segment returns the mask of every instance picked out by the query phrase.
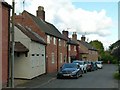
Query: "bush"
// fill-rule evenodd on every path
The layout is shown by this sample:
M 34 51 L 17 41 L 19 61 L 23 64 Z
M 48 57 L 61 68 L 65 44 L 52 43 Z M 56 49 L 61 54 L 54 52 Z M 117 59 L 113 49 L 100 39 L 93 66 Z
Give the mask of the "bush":
M 120 80 L 120 75 L 117 71 L 114 75 L 114 78 L 118 80 Z

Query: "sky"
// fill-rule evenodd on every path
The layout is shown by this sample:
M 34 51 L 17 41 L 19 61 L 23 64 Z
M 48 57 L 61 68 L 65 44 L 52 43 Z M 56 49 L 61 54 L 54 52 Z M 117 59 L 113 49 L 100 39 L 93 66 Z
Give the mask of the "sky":
M 45 20 L 55 25 L 61 33 L 64 30 L 68 30 L 69 32 L 69 37 L 71 37 L 73 32 L 77 32 L 77 36 L 80 41 L 82 35 L 85 35 L 87 39 L 88 43 L 89 42 L 93 40 L 98 40 L 102 42 L 104 46 L 105 50 L 106 48 L 107 50 L 110 45 L 118 40 L 118 0 L 91 0 L 90 2 L 90 0 L 15 0 L 15 12 L 18 14 L 22 12 L 24 10 L 26 10 L 32 14 L 36 16 L 36 11 L 38 8 L 38 6 L 43 6 L 45 11 Z M 10 4 L 12 3 L 12 0 L 4 0 Z M 23 2 L 23 1 L 24 1 L 24 5 Z

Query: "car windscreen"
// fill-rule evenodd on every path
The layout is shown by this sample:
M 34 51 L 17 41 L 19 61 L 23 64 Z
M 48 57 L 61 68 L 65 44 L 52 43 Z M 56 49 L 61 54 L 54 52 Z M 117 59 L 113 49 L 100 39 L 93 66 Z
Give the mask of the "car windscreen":
M 64 68 L 77 68 L 77 65 L 75 64 L 65 64 L 61 67 Z
M 78 61 L 72 63 L 78 63 L 79 65 L 83 65 L 85 63 L 83 62 L 76 62 Z
M 95 62 L 98 64 L 102 64 L 102 62 Z

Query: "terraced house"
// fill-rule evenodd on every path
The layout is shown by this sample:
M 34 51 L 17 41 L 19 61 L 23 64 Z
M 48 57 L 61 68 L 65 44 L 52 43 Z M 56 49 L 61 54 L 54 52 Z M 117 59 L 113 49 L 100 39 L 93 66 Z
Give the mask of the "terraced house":
M 27 27 L 31 28 L 32 31 L 37 33 L 38 35 L 44 39 L 47 44 L 46 49 L 46 72 L 49 73 L 56 72 L 59 68 L 65 61 L 67 57 L 67 47 L 66 49 L 67 38 L 59 32 L 59 30 L 52 24 L 46 21 L 45 20 L 45 12 L 43 7 L 41 6 L 39 6 L 37 11 L 36 12 L 36 16 L 33 15 L 26 11 L 23 11 L 23 13 L 19 15 L 15 15 L 15 22 L 18 23 L 19 23 L 25 27 L 27 26 Z
M 62 32 L 64 36 L 66 36 L 68 38 L 67 45 L 67 62 L 71 63 L 73 60 L 78 59 L 80 59 L 77 57 L 78 53 L 78 48 L 79 44 L 77 42 L 77 37 L 75 32 L 73 32 L 74 34 L 73 33 L 72 38 L 69 38 L 69 32 L 64 30 Z
M 20 24 L 16 24 L 15 27 L 14 33 L 15 37 L 15 47 L 14 51 L 15 53 L 14 57 L 15 55 L 14 66 L 14 77 L 16 78 L 31 79 L 35 77 L 43 74 L 46 73 L 46 68 L 45 57 L 45 53 L 46 51 L 45 50 L 46 44 L 43 38 L 40 37 L 37 33 L 33 32 L 30 28 L 26 27 L 24 27 Z
M 97 61 L 98 59 L 98 53 L 97 49 L 92 46 L 92 45 L 87 42 L 86 41 L 86 37 L 83 35 L 82 34 L 81 40 L 78 40 L 79 46 L 80 51 L 79 52 L 80 58 L 83 60 L 93 61 Z

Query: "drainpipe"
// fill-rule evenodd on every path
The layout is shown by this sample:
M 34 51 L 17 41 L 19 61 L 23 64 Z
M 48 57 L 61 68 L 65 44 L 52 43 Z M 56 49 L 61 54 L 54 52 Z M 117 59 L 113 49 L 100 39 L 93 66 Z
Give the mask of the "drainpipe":
M 68 59 L 68 54 L 69 56 L 68 51 L 68 45 L 70 44 L 67 44 L 67 64 L 69 62 Z
M 59 69 L 59 37 L 57 40 L 57 72 Z
M 9 12 L 9 13 L 8 17 L 9 15 L 8 20 L 8 74 L 7 87 L 11 86 L 10 85 L 10 59 L 11 61 L 10 56 L 10 33 L 11 29 L 10 28 L 10 8 L 8 12 Z

